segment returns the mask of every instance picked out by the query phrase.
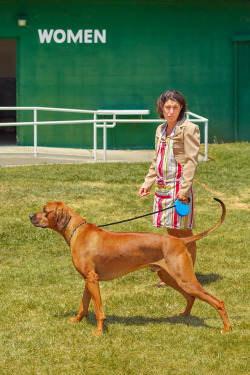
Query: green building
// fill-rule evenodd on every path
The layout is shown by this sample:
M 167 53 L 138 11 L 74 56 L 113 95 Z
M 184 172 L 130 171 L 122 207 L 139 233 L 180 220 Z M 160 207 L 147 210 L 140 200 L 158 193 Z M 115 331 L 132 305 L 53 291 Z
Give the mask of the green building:
M 250 1 L 244 0 L 98 0 L 42 0 L 0 0 L 0 106 L 32 106 L 94 110 L 103 109 L 149 109 L 151 114 L 146 118 L 158 118 L 154 104 L 162 92 L 172 88 L 183 93 L 187 100 L 189 110 L 209 119 L 209 143 L 214 140 L 228 142 L 249 140 L 250 114 Z M 93 124 L 38 126 L 38 145 L 45 146 L 87 148 L 93 148 Z M 157 123 L 134 124 L 119 124 L 114 128 L 108 130 L 108 148 L 154 149 L 154 135 Z M 13 127 L 19 145 L 33 145 L 33 128 L 29 126 Z M 32 114 L 26 111 L 10 112 L 0 110 L 0 121 L 32 121 Z M 79 115 L 46 112 L 38 115 L 40 121 L 80 119 Z M 6 128 L 1 127 L 0 137 L 4 140 Z M 98 137 L 102 136 L 99 130 Z

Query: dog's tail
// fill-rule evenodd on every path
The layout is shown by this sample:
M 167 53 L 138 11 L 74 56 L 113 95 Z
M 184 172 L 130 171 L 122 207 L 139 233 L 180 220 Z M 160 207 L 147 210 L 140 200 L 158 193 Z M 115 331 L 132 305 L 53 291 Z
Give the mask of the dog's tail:
M 222 223 L 224 221 L 226 214 L 226 209 L 224 204 L 220 199 L 214 198 L 214 200 L 218 201 L 220 204 L 222 208 L 222 213 L 221 217 L 217 223 L 214 226 L 207 230 L 199 234 L 192 236 L 184 238 L 181 239 L 185 242 L 186 246 L 187 245 L 202 238 L 206 236 L 217 229 Z

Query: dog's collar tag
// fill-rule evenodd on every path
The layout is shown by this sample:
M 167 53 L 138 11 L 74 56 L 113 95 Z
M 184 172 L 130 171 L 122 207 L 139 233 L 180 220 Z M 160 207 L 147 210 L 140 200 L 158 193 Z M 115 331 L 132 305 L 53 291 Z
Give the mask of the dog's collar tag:
M 68 245 L 70 246 L 70 243 L 73 236 L 77 229 L 83 225 L 87 223 L 87 221 L 84 222 L 76 227 L 72 232 L 70 237 L 68 241 Z

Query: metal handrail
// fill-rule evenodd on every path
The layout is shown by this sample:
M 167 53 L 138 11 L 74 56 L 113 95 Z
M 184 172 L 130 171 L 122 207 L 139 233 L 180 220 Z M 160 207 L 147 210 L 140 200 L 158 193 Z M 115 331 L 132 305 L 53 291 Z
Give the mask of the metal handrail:
M 198 115 L 189 111 L 187 113 L 186 111 L 186 116 L 187 120 L 191 120 L 193 122 L 204 122 L 204 157 L 204 161 L 207 161 L 208 155 L 208 121 L 210 121 L 206 118 Z M 190 119 L 190 116 L 195 117 L 194 119 Z
M 107 141 L 107 128 L 111 128 L 115 127 L 117 123 L 160 123 L 163 121 L 159 119 L 130 119 L 132 120 L 124 119 L 117 119 L 116 115 L 146 115 L 150 113 L 149 110 L 98 110 L 96 111 L 88 110 L 68 109 L 62 108 L 38 107 L 0 107 L 0 110 L 33 110 L 33 117 L 34 121 L 28 122 L 14 122 L 0 123 L 0 126 L 27 126 L 31 125 L 34 126 L 34 156 L 37 157 L 37 126 L 44 125 L 78 124 L 89 124 L 93 123 L 93 128 L 94 132 L 93 136 L 94 142 L 94 159 L 97 160 L 97 128 L 103 128 L 103 160 L 106 161 Z M 92 114 L 94 118 L 86 120 L 48 121 L 38 121 L 37 116 L 37 110 L 46 111 L 67 112 L 76 113 Z M 197 123 L 204 122 L 205 126 L 204 142 L 205 144 L 205 154 L 204 161 L 206 161 L 208 156 L 208 119 L 191 112 L 186 112 L 187 119 Z M 106 116 L 111 115 L 113 119 L 98 119 L 98 116 Z M 195 118 L 190 119 L 190 115 Z

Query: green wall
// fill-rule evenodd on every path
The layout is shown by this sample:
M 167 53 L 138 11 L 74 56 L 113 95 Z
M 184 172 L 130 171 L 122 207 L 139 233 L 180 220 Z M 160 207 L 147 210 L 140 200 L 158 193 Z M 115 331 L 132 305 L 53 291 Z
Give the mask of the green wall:
M 231 0 L 175 1 L 170 0 L 160 1 L 111 1 L 83 1 L 71 0 L 15 1 L 0 1 L 0 38 L 17 38 L 17 106 L 39 106 L 86 109 L 150 109 L 152 118 L 158 117 L 155 110 L 155 101 L 164 90 L 171 89 L 181 91 L 187 99 L 189 110 L 209 119 L 209 141 L 234 141 L 236 132 L 239 140 L 249 140 L 249 107 L 243 112 L 238 102 L 242 95 L 242 86 L 249 102 L 250 96 L 249 89 L 250 85 L 242 78 L 242 74 L 235 74 L 233 35 L 250 35 L 250 2 L 240 0 L 236 2 Z M 93 148 L 93 132 L 92 125 L 71 125 L 38 127 L 38 144 L 42 146 L 76 147 Z M 108 148 L 154 148 L 154 135 L 157 124 L 119 124 L 113 129 L 108 129 Z M 38 29 L 71 30 L 76 34 L 79 29 L 91 29 L 106 30 L 106 43 L 59 43 L 41 44 L 38 35 Z M 250 42 L 245 40 L 244 45 L 237 56 L 239 73 L 250 68 L 244 59 L 249 56 Z M 19 144 L 24 145 L 33 144 L 33 131 L 31 127 L 23 127 L 18 129 Z M 38 116 L 42 120 L 78 119 L 81 117 L 46 113 Z M 26 13 L 28 18 L 27 27 L 17 27 L 17 13 Z M 19 116 L 20 120 L 28 121 L 32 119 L 31 114 L 22 112 Z M 101 146 L 101 130 L 98 130 L 98 145 Z M 237 79 L 237 98 L 234 97 L 235 89 L 234 83 Z M 235 117 L 237 121 L 237 133 L 235 129 Z

